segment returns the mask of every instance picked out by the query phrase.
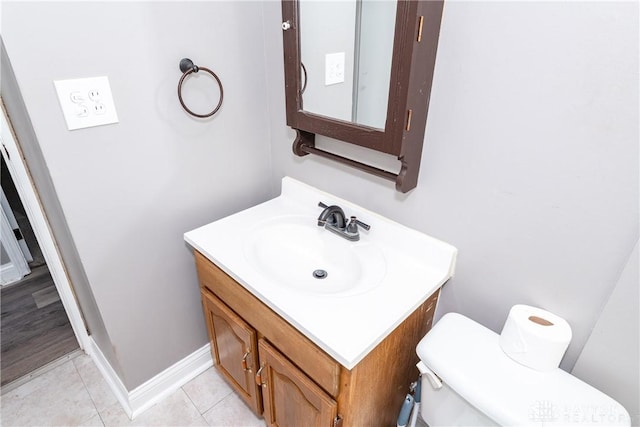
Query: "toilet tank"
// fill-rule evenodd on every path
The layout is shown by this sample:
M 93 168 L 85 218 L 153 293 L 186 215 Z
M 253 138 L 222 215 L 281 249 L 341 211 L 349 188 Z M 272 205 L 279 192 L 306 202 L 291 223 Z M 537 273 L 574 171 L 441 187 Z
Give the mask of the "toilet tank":
M 517 425 L 521 426 L 586 425 L 599 425 L 630 426 L 630 418 L 626 410 L 612 398 L 560 369 L 542 372 L 524 366 L 514 361 L 503 352 L 499 344 L 499 335 L 468 318 L 456 313 L 447 313 L 419 343 L 416 350 L 421 361 L 417 366 L 423 371 L 421 415 L 431 427 L 438 425 Z
M 455 392 L 448 384 L 444 383 L 429 369 L 422 362 L 418 362 L 418 368 L 422 375 L 421 398 L 421 416 L 430 427 L 447 426 L 499 426 L 496 423 Z

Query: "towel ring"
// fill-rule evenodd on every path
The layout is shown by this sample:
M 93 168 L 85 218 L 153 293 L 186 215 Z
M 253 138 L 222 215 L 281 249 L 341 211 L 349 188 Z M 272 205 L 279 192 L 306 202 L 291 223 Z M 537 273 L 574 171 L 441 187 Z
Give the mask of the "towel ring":
M 303 62 L 300 62 L 302 73 L 303 71 L 304 82 L 303 86 L 300 92 L 301 95 L 304 94 L 304 93 L 306 89 L 308 80 L 306 67 L 305 66 Z
M 213 116 L 221 107 L 223 100 L 223 87 L 221 82 L 217 75 L 211 69 L 196 66 L 189 58 L 183 58 L 180 62 L 179 66 L 183 74 L 180 79 L 178 85 L 178 97 L 182 106 L 186 112 L 193 116 L 201 118 L 205 118 Z M 190 110 L 185 104 L 182 97 L 182 86 L 185 79 L 190 74 L 199 72 L 201 70 L 210 74 L 216 81 L 219 87 L 220 93 L 219 101 L 216 107 L 209 114 L 198 114 Z

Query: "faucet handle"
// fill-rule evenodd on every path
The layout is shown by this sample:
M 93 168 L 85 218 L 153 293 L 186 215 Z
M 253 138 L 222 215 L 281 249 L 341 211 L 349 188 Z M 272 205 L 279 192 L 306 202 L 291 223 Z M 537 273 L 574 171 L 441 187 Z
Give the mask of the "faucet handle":
M 355 217 L 352 218 L 355 220 L 356 224 L 368 231 L 370 230 L 371 226 L 361 221 L 356 219 Z
M 359 226 L 365 229 L 365 230 L 369 231 L 371 227 L 367 224 L 357 219 L 356 216 L 350 216 L 350 221 L 347 227 L 347 231 L 351 232 L 352 233 L 356 233 L 358 229 L 357 227 Z
M 327 205 L 321 201 L 319 203 L 318 201 L 318 206 L 324 209 L 328 207 L 328 205 Z

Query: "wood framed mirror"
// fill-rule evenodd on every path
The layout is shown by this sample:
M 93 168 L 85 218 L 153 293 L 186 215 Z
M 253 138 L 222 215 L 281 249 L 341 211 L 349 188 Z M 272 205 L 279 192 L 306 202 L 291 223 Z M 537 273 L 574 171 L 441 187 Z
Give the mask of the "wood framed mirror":
M 313 153 L 395 182 L 396 190 L 405 193 L 416 187 L 419 170 L 444 0 L 360 0 L 344 1 L 282 0 L 284 60 L 287 125 L 296 130 L 297 136 L 293 144 L 293 152 L 300 157 Z M 396 156 L 402 164 L 397 173 L 382 169 L 317 148 L 315 142 L 315 134 Z M 363 53 L 367 50 L 375 52 L 368 56 L 378 62 L 381 57 L 388 57 L 388 64 L 368 65 Z M 380 83 L 374 84 L 363 79 L 369 78 L 373 70 L 381 71 Z M 351 7 L 350 11 L 340 10 L 317 11 L 312 8 L 321 5 L 328 7 Z M 369 15 L 386 16 L 387 24 L 367 20 Z M 374 118 L 367 118 L 363 112 L 370 106 L 375 106 Z M 344 47 L 331 46 L 327 40 L 332 38 L 341 40 Z M 338 96 L 338 87 L 344 93 L 351 93 L 351 98 Z M 396 14 L 388 13 L 390 5 Z M 379 9 L 371 12 L 363 7 Z M 319 44 L 325 44 L 316 48 L 314 40 Z M 364 33 L 363 28 L 368 28 L 370 32 Z M 311 96 L 314 86 L 316 95 Z

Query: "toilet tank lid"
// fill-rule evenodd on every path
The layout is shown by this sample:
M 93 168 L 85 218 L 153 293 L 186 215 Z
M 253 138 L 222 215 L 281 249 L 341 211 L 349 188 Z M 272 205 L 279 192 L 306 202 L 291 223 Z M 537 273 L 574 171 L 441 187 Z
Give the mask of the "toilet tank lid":
M 630 422 L 629 414 L 618 402 L 591 386 L 560 369 L 543 372 L 526 367 L 509 358 L 502 350 L 499 344 L 499 335 L 474 321 L 458 313 L 446 313 L 418 344 L 416 351 L 422 362 L 458 394 L 479 410 L 501 425 L 581 425 L 588 424 L 629 426 Z M 422 383 L 426 388 L 429 383 Z

